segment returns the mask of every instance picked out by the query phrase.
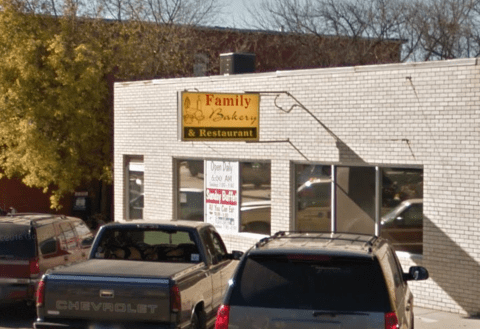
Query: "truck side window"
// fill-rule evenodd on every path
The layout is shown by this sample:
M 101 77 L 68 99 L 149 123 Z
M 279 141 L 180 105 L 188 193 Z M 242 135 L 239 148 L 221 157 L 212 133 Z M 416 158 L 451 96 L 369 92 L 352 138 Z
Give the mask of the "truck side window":
M 214 231 L 208 228 L 200 232 L 207 252 L 207 256 L 211 258 L 212 264 L 217 264 L 226 258 L 226 250 L 223 244 L 219 238 L 218 234 Z
M 216 263 L 214 255 L 214 249 L 212 240 L 208 230 L 207 229 L 203 229 L 200 233 L 202 239 L 206 250 L 207 255 L 207 258 L 210 258 L 213 264 L 217 264 Z
M 217 264 L 223 260 L 227 259 L 227 251 L 224 244 L 221 239 L 218 233 L 213 230 L 209 228 L 201 233 L 202 237 L 204 241 L 207 252 L 211 258 L 213 264 Z
M 227 251 L 218 233 L 213 231 L 211 231 L 212 238 L 214 250 L 218 261 L 221 261 L 227 259 Z

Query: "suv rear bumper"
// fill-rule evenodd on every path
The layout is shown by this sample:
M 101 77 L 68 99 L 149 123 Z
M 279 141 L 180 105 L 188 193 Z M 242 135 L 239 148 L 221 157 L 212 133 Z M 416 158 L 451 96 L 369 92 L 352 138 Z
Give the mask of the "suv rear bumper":
M 15 282 L 8 283 L 4 280 L 0 280 L 0 303 L 1 305 L 19 302 L 22 301 L 33 301 L 35 292 L 35 284 L 30 282 L 26 284 L 24 283 L 13 283 Z

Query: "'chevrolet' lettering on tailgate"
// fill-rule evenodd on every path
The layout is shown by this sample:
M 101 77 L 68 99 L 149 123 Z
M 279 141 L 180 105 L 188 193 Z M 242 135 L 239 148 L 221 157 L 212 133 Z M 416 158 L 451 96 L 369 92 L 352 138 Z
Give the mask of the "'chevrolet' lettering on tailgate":
M 57 310 L 66 310 L 85 311 L 104 312 L 127 313 L 154 314 L 156 309 L 158 308 L 158 305 L 152 304 L 141 304 L 119 303 L 113 303 L 99 302 L 99 303 L 83 301 L 76 301 L 56 300 L 56 306 Z

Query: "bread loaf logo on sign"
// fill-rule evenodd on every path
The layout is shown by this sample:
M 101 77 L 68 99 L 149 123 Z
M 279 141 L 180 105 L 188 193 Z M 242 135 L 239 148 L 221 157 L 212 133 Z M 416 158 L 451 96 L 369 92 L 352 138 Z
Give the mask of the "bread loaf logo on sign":
M 213 93 L 183 92 L 181 105 L 182 135 L 182 140 L 187 141 L 258 141 L 259 123 L 259 106 L 260 96 L 257 94 L 233 94 Z

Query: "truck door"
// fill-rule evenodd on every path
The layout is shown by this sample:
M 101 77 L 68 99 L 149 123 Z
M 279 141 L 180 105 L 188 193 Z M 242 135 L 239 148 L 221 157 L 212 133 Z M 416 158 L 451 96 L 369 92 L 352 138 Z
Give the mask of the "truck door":
M 225 259 L 226 250 L 223 244 L 222 240 L 220 240 L 222 248 L 218 248 L 220 247 L 218 239 L 218 233 L 214 232 L 211 228 L 208 228 L 203 231 L 202 237 L 204 241 L 206 252 L 210 262 L 210 273 L 212 277 L 212 310 L 214 313 L 220 304 L 221 304 L 226 286 L 226 282 L 224 282 L 224 278 L 222 276 L 223 268 L 224 270 L 226 260 Z
M 217 259 L 221 267 L 222 297 L 227 289 L 228 285 L 228 281 L 232 276 L 237 264 L 230 259 L 229 259 L 227 250 L 220 236 L 216 231 L 212 231 L 212 238 L 214 247 L 216 254 Z

